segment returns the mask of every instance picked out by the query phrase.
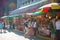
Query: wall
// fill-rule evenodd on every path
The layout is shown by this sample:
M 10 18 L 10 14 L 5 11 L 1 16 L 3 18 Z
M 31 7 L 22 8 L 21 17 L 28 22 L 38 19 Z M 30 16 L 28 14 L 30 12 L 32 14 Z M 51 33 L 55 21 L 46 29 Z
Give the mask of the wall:
M 17 0 L 3 0 L 3 15 L 9 15 L 9 11 L 15 10 L 17 7 Z
M 5 5 L 4 4 L 6 0 L 0 0 L 0 17 L 2 17 L 4 15 L 3 12 Z

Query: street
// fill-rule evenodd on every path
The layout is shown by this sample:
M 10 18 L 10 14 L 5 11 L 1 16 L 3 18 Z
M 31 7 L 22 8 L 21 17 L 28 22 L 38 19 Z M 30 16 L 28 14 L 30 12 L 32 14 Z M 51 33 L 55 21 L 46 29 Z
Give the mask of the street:
M 36 37 L 26 38 L 25 38 L 23 33 L 18 32 L 14 30 L 15 31 L 11 30 L 7 30 L 9 31 L 6 31 L 6 33 L 2 32 L 1 34 L 0 32 L 0 40 L 43 40 L 41 39 Z

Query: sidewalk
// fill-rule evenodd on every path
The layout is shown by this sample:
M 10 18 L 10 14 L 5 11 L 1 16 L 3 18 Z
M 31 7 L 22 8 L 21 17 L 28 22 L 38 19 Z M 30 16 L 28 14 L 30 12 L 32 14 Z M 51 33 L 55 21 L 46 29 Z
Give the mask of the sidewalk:
M 35 40 L 50 40 L 50 38 L 39 35 L 35 35 L 37 36 L 33 36 L 27 39 L 32 40 L 32 39 Z M 7 29 L 9 33 L 10 32 L 11 33 L 12 32 L 17 35 L 19 36 L 23 36 L 24 38 L 24 32 L 17 30 L 11 29 Z
M 31 40 L 45 40 L 43 39 L 35 36 L 33 36 L 27 39 Z M 24 36 L 24 32 L 18 30 L 14 30 L 14 31 L 16 34 Z

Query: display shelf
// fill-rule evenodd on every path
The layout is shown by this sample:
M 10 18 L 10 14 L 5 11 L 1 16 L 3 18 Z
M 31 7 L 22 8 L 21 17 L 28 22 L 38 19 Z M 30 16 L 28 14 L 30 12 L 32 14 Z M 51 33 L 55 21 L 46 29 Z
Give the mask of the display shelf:
M 37 37 L 47 40 L 51 40 L 51 38 L 49 37 L 44 36 L 40 35 L 36 35 Z

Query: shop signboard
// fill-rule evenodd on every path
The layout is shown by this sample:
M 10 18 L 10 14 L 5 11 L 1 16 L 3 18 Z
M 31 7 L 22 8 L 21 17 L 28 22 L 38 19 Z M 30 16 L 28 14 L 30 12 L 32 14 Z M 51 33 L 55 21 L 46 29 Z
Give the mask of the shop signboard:
M 48 3 L 48 0 L 42 0 L 42 1 L 35 3 L 33 3 L 33 4 L 22 7 L 19 8 L 13 11 L 12 10 L 10 14 L 9 12 L 9 15 L 12 15 L 25 13 L 32 13 L 38 10 L 38 8 L 42 6 L 43 5 L 44 5 Z
M 51 8 L 54 9 L 60 9 L 60 3 L 55 3 L 57 4 L 52 4 Z

